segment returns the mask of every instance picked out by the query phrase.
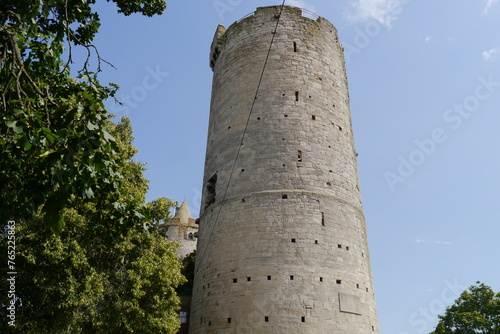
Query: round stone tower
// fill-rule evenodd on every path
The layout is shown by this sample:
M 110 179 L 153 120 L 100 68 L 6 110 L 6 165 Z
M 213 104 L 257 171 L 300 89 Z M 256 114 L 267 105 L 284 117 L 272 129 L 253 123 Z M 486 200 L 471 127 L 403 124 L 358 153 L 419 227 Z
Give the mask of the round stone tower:
M 293 333 L 330 334 L 379 333 L 366 230 L 362 208 L 349 106 L 349 96 L 342 48 L 335 27 L 323 17 L 305 17 L 301 8 L 273 6 L 260 8 L 253 14 L 235 23 L 228 28 L 218 26 L 211 49 L 210 64 L 214 72 L 197 256 L 190 329 L 190 333 L 287 334 Z

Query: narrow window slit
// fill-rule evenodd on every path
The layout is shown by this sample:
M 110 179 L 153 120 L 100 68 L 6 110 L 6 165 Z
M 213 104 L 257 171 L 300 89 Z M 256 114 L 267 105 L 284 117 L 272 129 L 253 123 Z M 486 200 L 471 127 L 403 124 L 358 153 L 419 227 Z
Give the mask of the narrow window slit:
M 299 91 L 296 91 L 295 94 L 295 101 L 299 101 Z

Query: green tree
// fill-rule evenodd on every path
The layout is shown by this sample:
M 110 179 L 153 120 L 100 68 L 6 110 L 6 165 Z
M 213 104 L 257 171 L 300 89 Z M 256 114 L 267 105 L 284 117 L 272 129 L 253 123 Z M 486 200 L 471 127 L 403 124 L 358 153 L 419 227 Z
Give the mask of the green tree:
M 64 209 L 69 207 L 72 194 L 99 203 L 103 194 L 114 193 L 119 188 L 121 163 L 117 158 L 117 147 L 115 139 L 109 133 L 106 127 L 110 116 L 104 108 L 103 101 L 114 96 L 117 86 L 105 87 L 100 85 L 97 76 L 105 62 L 92 42 L 100 26 L 99 14 L 94 11 L 95 0 L 1 0 L 0 6 L 0 144 L 2 151 L 0 162 L 0 203 L 0 220 L 5 221 L 12 218 L 29 219 L 41 210 L 43 220 L 57 232 L 62 226 Z M 165 0 L 112 0 L 118 6 L 118 12 L 128 15 L 138 13 L 149 16 L 162 13 L 166 6 Z M 70 66 L 73 62 L 72 52 L 75 47 L 84 48 L 89 56 L 79 67 L 79 76 L 75 79 L 70 77 Z M 90 68 L 91 60 L 97 63 L 96 69 Z M 68 58 L 63 60 L 63 53 L 67 48 Z
M 447 308 L 445 314 L 438 316 L 440 320 L 435 330 L 430 334 L 475 334 L 479 333 L 488 334 L 500 334 L 500 293 L 495 293 L 492 288 L 478 281 L 477 285 L 473 285 L 467 290 L 463 292 L 453 305 Z
M 6 321 L 1 321 L 0 332 L 14 329 L 20 333 L 175 333 L 179 325 L 177 310 L 179 302 L 175 289 L 186 280 L 181 274 L 182 264 L 175 252 L 178 245 L 167 241 L 157 230 L 155 225 L 150 225 L 146 232 L 143 225 L 127 223 L 124 217 L 115 218 L 116 213 L 113 208 L 105 209 L 73 195 L 71 207 L 66 209 L 63 215 L 65 225 L 59 234 L 54 234 L 41 215 L 35 215 L 29 220 L 18 221 L 16 225 L 17 248 L 16 267 L 16 295 L 20 298 L 17 304 L 15 328 L 9 327 Z M 130 123 L 126 118 L 116 125 L 109 124 L 109 131 L 116 137 L 122 159 L 126 162 L 120 171 L 124 176 L 119 188 L 121 196 L 117 202 L 129 206 L 144 199 L 148 181 L 142 175 L 144 168 L 142 164 L 133 160 L 132 138 Z M 171 207 L 165 206 L 157 214 L 169 219 L 168 213 L 174 203 L 164 198 L 156 202 L 172 203 Z M 121 233 L 117 235 L 111 221 L 122 219 Z M 2 305 L 8 304 L 7 294 L 2 294 Z M 143 217 L 142 222 L 149 221 Z M 7 319 L 4 313 L 1 318 Z
M 9 301 L 7 293 L 0 295 L 1 315 L 0 332 L 41 333 L 174 333 L 180 324 L 176 312 L 179 301 L 174 289 L 185 281 L 180 272 L 182 266 L 175 253 L 176 245 L 165 241 L 151 222 L 168 219 L 171 200 L 159 199 L 150 204 L 145 203 L 147 180 L 143 177 L 144 165 L 132 159 L 137 151 L 132 145 L 132 129 L 127 118 L 116 124 L 112 123 L 102 101 L 114 97 L 117 86 L 104 87 L 99 83 L 98 74 L 106 62 L 92 43 L 100 25 L 99 17 L 94 8 L 95 0 L 1 0 L 0 5 L 0 145 L 2 152 L 0 163 L 0 226 L 15 219 L 16 253 L 16 310 L 15 327 L 9 326 L 5 312 Z M 150 16 L 162 13 L 166 5 L 164 0 L 111 0 L 118 6 L 118 12 L 128 15 L 135 13 Z M 87 51 L 87 59 L 77 67 L 77 78 L 70 77 L 73 49 L 79 47 Z M 7 249 L 8 229 L 0 229 L 2 249 Z M 1 280 L 2 291 L 8 291 L 6 280 Z M 6 261 L 2 261 L 2 272 L 7 272 Z
M 188 296 L 186 297 L 192 296 L 192 293 L 194 281 L 195 268 L 196 250 L 187 255 L 182 261 L 182 267 L 181 274 L 186 278 L 186 282 L 185 282 L 177 288 L 178 295 L 183 296 Z

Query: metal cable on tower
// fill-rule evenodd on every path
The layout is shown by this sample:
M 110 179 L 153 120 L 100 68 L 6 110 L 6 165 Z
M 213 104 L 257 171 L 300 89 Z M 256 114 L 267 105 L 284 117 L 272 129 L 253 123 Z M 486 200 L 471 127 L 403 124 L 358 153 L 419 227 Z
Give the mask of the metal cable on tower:
M 238 148 L 230 174 L 229 179 L 222 198 L 215 221 L 211 230 L 208 237 L 208 245 L 217 224 L 219 215 L 225 199 L 227 194 L 227 190 L 230 184 L 234 171 L 236 164 L 237 163 L 243 142 L 248 126 L 258 95 L 266 67 L 275 37 L 279 24 L 282 12 L 285 5 L 286 0 L 283 0 L 280 11 L 277 21 L 276 26 L 272 35 L 271 41 L 267 53 L 262 70 L 261 75 L 258 82 L 255 94 L 248 116 L 241 138 L 240 144 Z M 200 264 L 203 261 L 205 250 L 202 250 L 202 253 L 198 255 L 199 260 Z M 249 15 L 245 16 L 249 18 Z

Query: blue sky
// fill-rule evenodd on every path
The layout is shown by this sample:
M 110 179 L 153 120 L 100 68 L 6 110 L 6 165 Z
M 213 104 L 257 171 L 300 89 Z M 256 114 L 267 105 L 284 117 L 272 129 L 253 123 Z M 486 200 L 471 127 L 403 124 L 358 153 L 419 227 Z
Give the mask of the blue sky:
M 500 1 L 496 0 L 383 0 L 295 1 L 287 0 L 287 4 L 307 8 L 328 19 L 336 26 L 345 49 L 353 119 L 364 207 L 367 222 L 381 333 L 394 334 L 430 333 L 438 316 L 465 289 L 479 279 L 500 292 L 500 223 L 500 148 L 500 33 Z M 149 200 L 159 197 L 168 197 L 178 202 L 186 201 L 195 217 L 199 209 L 208 123 L 212 73 L 208 63 L 210 43 L 218 23 L 227 26 L 260 6 L 281 4 L 281 1 L 206 0 L 202 1 L 171 1 L 164 15 L 152 18 L 118 16 L 113 4 L 99 4 L 102 28 L 95 42 L 102 57 L 114 64 L 117 69 L 105 68 L 100 80 L 118 84 L 121 88 L 118 97 L 126 104 L 121 107 L 108 102 L 108 108 L 119 116 L 126 115 L 131 118 L 139 151 L 138 160 L 147 163 L 146 177 L 150 180 Z

